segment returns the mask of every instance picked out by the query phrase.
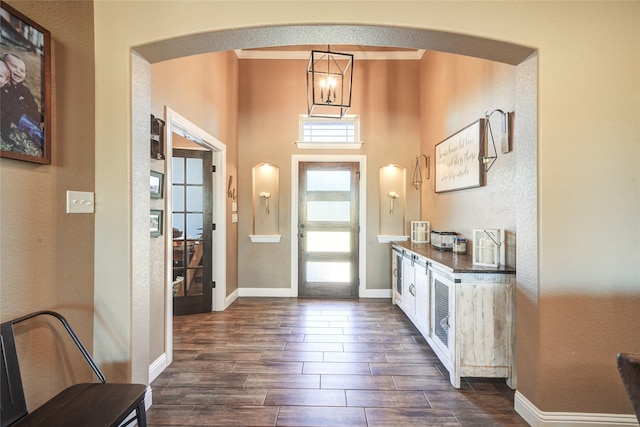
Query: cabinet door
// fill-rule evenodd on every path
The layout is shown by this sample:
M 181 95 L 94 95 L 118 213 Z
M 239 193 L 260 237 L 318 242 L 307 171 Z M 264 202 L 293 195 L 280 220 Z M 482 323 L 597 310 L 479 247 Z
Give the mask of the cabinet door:
M 431 269 L 431 287 L 432 307 L 430 331 L 430 335 L 433 341 L 446 355 L 448 360 L 452 360 L 454 352 L 455 337 L 454 333 L 455 327 L 454 283 L 443 274 Z
M 428 335 L 430 326 L 430 294 L 429 271 L 426 266 L 416 265 L 414 273 L 414 279 L 416 291 L 415 310 L 416 325 L 423 335 Z
M 414 281 L 414 267 L 412 259 L 405 256 L 403 259 L 402 270 L 403 268 L 403 281 L 402 285 L 403 289 L 403 303 L 402 305 L 405 312 L 412 321 L 415 314 L 415 297 L 416 293 Z
M 396 250 L 392 250 L 392 290 L 393 300 L 394 304 L 399 305 L 402 300 L 402 263 L 403 257 L 402 253 Z

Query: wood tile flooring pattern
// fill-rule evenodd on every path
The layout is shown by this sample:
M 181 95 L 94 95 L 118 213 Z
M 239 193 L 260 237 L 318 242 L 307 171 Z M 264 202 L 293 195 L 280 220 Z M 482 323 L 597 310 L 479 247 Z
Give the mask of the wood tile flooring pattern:
M 225 311 L 174 318 L 174 362 L 152 383 L 153 405 L 148 413 L 148 426 L 394 426 L 528 426 L 513 408 L 513 393 L 502 379 L 465 379 L 461 390 L 456 390 L 449 384 L 448 375 L 420 334 L 401 311 L 388 300 L 326 300 L 283 298 L 240 298 Z

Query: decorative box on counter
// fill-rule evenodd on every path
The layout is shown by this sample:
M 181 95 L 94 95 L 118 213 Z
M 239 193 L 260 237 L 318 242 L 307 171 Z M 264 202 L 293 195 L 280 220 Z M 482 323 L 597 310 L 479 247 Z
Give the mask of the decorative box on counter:
M 496 267 L 500 265 L 502 256 L 504 249 L 503 243 L 504 237 L 503 231 L 498 229 L 473 229 L 473 265 Z
M 416 243 L 429 243 L 430 239 L 430 221 L 411 221 L 411 242 Z
M 435 248 L 441 250 L 453 250 L 453 245 L 454 237 L 458 234 L 455 232 L 451 232 L 431 231 L 431 245 Z

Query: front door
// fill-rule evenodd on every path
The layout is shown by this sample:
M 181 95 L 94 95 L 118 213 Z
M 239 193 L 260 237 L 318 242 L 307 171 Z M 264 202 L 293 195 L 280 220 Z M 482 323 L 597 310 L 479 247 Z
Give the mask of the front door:
M 359 275 L 359 248 L 359 163 L 335 163 L 301 162 L 299 166 L 299 183 L 298 236 L 299 243 L 298 270 L 298 295 L 302 297 L 318 297 L 351 298 L 358 297 Z
M 173 254 L 173 315 L 180 315 L 207 312 L 212 310 L 212 209 L 212 152 L 203 150 L 187 150 L 173 149 L 172 190 Z

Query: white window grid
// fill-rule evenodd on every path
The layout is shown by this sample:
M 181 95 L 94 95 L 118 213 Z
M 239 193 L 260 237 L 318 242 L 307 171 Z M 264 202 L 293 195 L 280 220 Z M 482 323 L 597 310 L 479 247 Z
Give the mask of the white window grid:
M 309 117 L 306 115 L 301 115 L 299 121 L 299 132 L 298 145 L 302 148 L 360 148 L 361 143 L 360 139 L 359 118 L 357 115 L 346 115 L 341 119 Z

